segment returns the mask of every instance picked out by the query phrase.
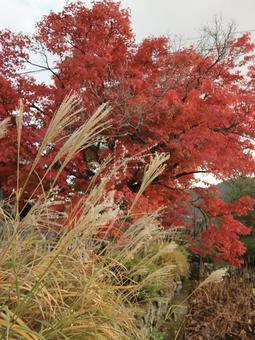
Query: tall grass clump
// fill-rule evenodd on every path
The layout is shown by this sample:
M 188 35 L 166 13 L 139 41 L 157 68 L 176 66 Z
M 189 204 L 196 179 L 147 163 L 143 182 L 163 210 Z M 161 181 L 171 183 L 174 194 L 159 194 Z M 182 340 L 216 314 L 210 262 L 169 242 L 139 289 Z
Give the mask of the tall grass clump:
M 22 189 L 19 184 L 19 167 L 17 167 L 17 181 L 15 203 L 8 200 L 1 202 L 0 209 L 0 339 L 6 339 L 145 339 L 149 336 L 137 326 L 135 306 L 145 299 L 145 291 L 156 290 L 169 285 L 174 279 L 174 272 L 178 266 L 177 262 L 163 260 L 176 251 L 177 244 L 166 242 L 159 221 L 160 211 L 143 215 L 137 220 L 129 225 L 117 239 L 111 240 L 105 237 L 99 237 L 103 226 L 122 224 L 124 217 L 114 199 L 114 191 L 106 190 L 107 183 L 111 180 L 115 170 L 109 173 L 91 186 L 87 194 L 81 197 L 68 215 L 58 210 L 58 199 L 54 195 L 54 187 L 60 174 L 75 154 L 93 144 L 100 133 L 109 126 L 108 114 L 111 109 L 106 105 L 102 105 L 89 120 L 77 129 L 65 140 L 40 182 L 42 188 L 44 178 L 57 161 L 61 160 L 61 166 L 50 189 L 40 196 L 35 196 L 36 190 L 31 195 L 34 205 L 23 219 L 20 218 L 20 203 L 22 195 L 48 144 L 57 142 L 68 127 L 76 121 L 80 112 L 80 101 L 78 96 L 72 94 L 66 98 L 60 108 L 55 114 L 35 157 Z M 143 190 L 163 169 L 167 155 L 156 155 L 147 167 L 142 186 Z M 18 150 L 22 139 L 22 105 L 19 105 L 17 117 L 17 130 Z M 8 121 L 0 123 L 2 134 L 7 133 Z M 181 264 L 180 269 L 184 268 L 187 264 Z

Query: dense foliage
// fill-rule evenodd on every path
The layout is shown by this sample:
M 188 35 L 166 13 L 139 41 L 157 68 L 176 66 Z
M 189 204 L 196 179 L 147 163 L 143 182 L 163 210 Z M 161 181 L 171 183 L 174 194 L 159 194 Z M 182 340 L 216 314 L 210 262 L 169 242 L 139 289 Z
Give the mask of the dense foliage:
M 141 184 L 141 179 L 151 153 L 166 152 L 170 155 L 165 172 L 143 193 L 132 211 L 131 219 L 135 220 L 141 210 L 152 211 L 162 205 L 166 206 L 163 223 L 167 228 L 179 226 L 194 228 L 193 220 L 187 217 L 190 213 L 190 206 L 196 205 L 201 212 L 205 221 L 203 230 L 190 234 L 190 241 L 196 251 L 236 265 L 240 264 L 239 256 L 245 251 L 238 237 L 249 233 L 249 229 L 231 216 L 233 212 L 240 215 L 252 207 L 252 201 L 248 196 L 230 204 L 222 202 L 214 187 L 210 190 L 192 188 L 202 198 L 195 202 L 190 194 L 196 173 L 212 173 L 219 179 L 225 179 L 237 173 L 250 174 L 254 168 L 254 160 L 250 152 L 254 147 L 252 141 L 255 135 L 254 104 L 255 71 L 252 54 L 253 48 L 248 35 L 235 38 L 231 30 L 223 31 L 220 23 L 216 22 L 215 30 L 208 29 L 198 45 L 176 50 L 167 37 L 147 38 L 137 45 L 130 24 L 129 12 L 120 8 L 118 3 L 110 1 L 96 1 L 90 9 L 79 2 L 66 5 L 62 12 L 48 14 L 37 25 L 35 34 L 31 37 L 6 31 L 0 32 L 0 119 L 11 117 L 7 138 L 1 139 L 0 171 L 0 186 L 8 197 L 16 186 L 16 167 L 17 141 L 14 110 L 20 97 L 24 99 L 25 112 L 23 124 L 23 140 L 19 159 L 21 195 L 20 200 L 22 206 L 30 196 L 40 192 L 41 188 L 38 184 L 44 172 L 69 134 L 81 125 L 101 103 L 109 102 L 112 107 L 111 127 L 106 131 L 85 150 L 81 151 L 64 169 L 57 181 L 59 195 L 67 197 L 87 193 L 93 176 L 110 154 L 109 168 L 115 166 L 124 157 L 134 157 L 116 171 L 115 178 L 108 186 L 108 191 L 114 187 L 117 191 L 116 200 L 124 213 L 128 211 Z M 81 111 L 79 121 L 72 122 L 57 141 L 48 144 L 42 157 L 27 180 L 32 162 L 55 110 L 70 91 L 76 91 L 80 94 L 85 110 Z M 38 70 L 51 72 L 51 84 L 40 83 L 32 77 L 33 73 L 26 73 L 28 64 Z M 50 187 L 61 167 L 61 160 L 58 161 L 44 179 L 45 190 Z M 42 63 L 33 62 L 35 54 L 41 57 Z

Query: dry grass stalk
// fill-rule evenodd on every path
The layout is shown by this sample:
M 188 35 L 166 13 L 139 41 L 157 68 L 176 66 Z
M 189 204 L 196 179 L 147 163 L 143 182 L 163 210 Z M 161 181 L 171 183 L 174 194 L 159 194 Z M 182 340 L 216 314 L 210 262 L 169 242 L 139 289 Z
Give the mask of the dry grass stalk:
M 228 271 L 228 268 L 221 268 L 214 271 L 203 281 L 198 285 L 197 289 L 199 289 L 208 284 L 213 283 L 218 283 L 222 282 Z
M 104 121 L 110 111 L 110 107 L 106 104 L 102 104 L 91 117 L 68 137 L 60 149 L 45 173 L 45 174 L 38 185 L 35 190 L 42 184 L 45 176 L 49 173 L 56 162 L 61 161 L 61 166 L 52 185 L 52 189 L 54 187 L 57 180 L 64 168 L 77 153 L 93 144 L 100 133 L 109 126 L 109 121 Z M 59 140 L 64 138 L 63 135 L 65 131 L 79 119 L 79 114 L 84 110 L 80 107 L 81 103 L 81 98 L 76 94 L 71 94 L 66 97 L 60 107 L 56 112 L 52 119 L 34 160 L 29 173 L 23 186 L 22 191 L 23 192 L 27 184 L 30 177 L 35 170 L 38 163 L 48 146 L 49 145 L 59 142 Z
M 108 115 L 111 109 L 107 104 L 102 104 L 96 111 L 89 119 L 89 120 L 74 132 L 67 140 L 61 148 L 53 161 L 51 166 L 48 171 L 50 171 L 51 167 L 57 162 L 63 159 L 62 164 L 59 170 L 53 183 L 53 187 L 55 184 L 57 179 L 63 170 L 73 157 L 82 150 L 87 148 L 95 143 L 98 136 L 101 132 L 109 127 L 109 121 L 105 121 L 105 119 Z
M 156 153 L 152 158 L 151 156 L 151 162 L 146 166 L 142 182 L 138 192 L 130 209 L 131 211 L 136 204 L 142 194 L 151 183 L 161 174 L 162 174 L 166 166 L 166 161 L 170 158 L 169 154 L 162 153 L 160 154 Z
M 61 138 L 63 132 L 75 123 L 79 119 L 79 115 L 82 111 L 82 108 L 80 107 L 81 101 L 80 97 L 75 93 L 67 95 L 64 99 L 58 110 L 55 112 L 39 148 L 35 159 L 31 167 L 31 173 L 33 172 L 39 160 L 47 148 L 47 146 L 55 142 Z
M 19 203 L 21 192 L 19 187 L 20 173 L 20 156 L 21 140 L 22 128 L 23 124 L 24 112 L 24 106 L 22 100 L 19 100 L 17 109 L 16 110 L 16 117 L 17 139 L 17 146 L 18 144 L 17 153 L 17 173 L 16 192 L 16 218 L 18 221 L 19 217 Z
M 10 120 L 11 119 L 7 118 L 1 121 L 0 122 L 0 139 L 4 137 L 7 133 L 8 128 Z

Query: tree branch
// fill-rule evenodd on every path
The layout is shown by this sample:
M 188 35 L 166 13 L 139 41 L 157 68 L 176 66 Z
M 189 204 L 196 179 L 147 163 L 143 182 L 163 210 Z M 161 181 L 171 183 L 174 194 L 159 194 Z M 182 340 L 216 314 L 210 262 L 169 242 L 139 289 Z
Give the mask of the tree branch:
M 175 176 L 175 179 L 177 179 L 181 177 L 190 175 L 198 173 L 209 173 L 209 171 L 207 170 L 199 170 L 195 171 L 185 172 L 180 173 Z

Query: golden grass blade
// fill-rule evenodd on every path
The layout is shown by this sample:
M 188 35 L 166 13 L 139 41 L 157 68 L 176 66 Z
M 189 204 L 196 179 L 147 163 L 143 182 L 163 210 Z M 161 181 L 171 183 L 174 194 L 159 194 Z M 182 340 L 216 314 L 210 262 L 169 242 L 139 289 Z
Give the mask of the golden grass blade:
M 62 134 L 65 129 L 67 129 L 79 119 L 79 113 L 81 113 L 83 109 L 80 107 L 81 103 L 81 99 L 76 93 L 71 93 L 65 97 L 62 103 L 59 108 L 55 113 L 51 121 L 43 139 L 39 148 L 36 156 L 31 166 L 31 168 L 28 174 L 24 185 L 22 189 L 24 190 L 31 175 L 34 171 L 38 163 L 46 149 L 48 145 L 54 143 L 58 137 Z
M 139 190 L 130 209 L 130 212 L 136 204 L 142 194 L 151 183 L 163 172 L 166 166 L 166 162 L 169 158 L 169 154 L 165 154 L 165 153 L 160 154 L 156 153 L 151 159 L 151 163 L 146 166 L 142 182 Z
M 24 112 L 24 105 L 22 100 L 19 100 L 17 109 L 16 110 L 16 115 L 15 115 L 17 130 L 18 140 L 19 144 L 21 140 L 21 135 L 23 122 Z
M 61 166 L 55 178 L 53 185 L 53 188 L 59 176 L 63 170 L 70 161 L 76 154 L 92 145 L 96 142 L 96 139 L 101 132 L 109 127 L 109 121 L 104 121 L 108 115 L 111 109 L 107 104 L 102 104 L 96 111 L 89 119 L 89 120 L 74 132 L 68 139 L 61 148 L 52 163 L 48 171 L 49 171 L 56 162 L 60 161 L 64 158 Z
M 17 138 L 17 143 L 18 147 L 17 152 L 17 168 L 16 172 L 17 172 L 16 192 L 16 209 L 15 214 L 17 222 L 19 219 L 19 202 L 21 193 L 20 188 L 19 182 L 20 172 L 20 154 L 21 142 L 21 138 L 23 122 L 24 110 L 24 106 L 22 100 L 19 100 L 17 110 L 16 108 L 16 113 L 15 120 L 16 118 Z
M 8 128 L 10 120 L 9 118 L 5 118 L 4 120 L 0 121 L 0 139 L 4 137 L 7 133 Z
M 134 223 L 130 225 L 126 232 L 117 240 L 116 244 L 112 244 L 112 250 L 118 252 L 118 257 L 121 261 L 126 258 L 131 258 L 142 249 L 144 249 L 145 245 L 149 245 L 153 241 L 157 240 L 162 231 L 159 224 L 158 219 L 160 215 L 161 209 L 160 209 L 150 214 L 146 214 Z
M 7 332 L 14 331 L 18 335 L 22 337 L 22 339 L 31 340 L 38 340 L 42 338 L 38 336 L 19 318 L 16 318 L 15 323 L 14 323 L 6 318 L 6 316 L 4 313 L 0 313 L 0 329 L 5 327 Z M 9 313 L 12 318 L 14 317 L 13 313 L 9 310 L 8 311 L 8 315 Z
M 221 268 L 212 272 L 207 278 L 198 285 L 197 289 L 201 288 L 205 285 L 211 283 L 218 283 L 222 282 L 224 277 L 227 273 L 228 272 L 228 268 L 224 267 L 226 268 Z

